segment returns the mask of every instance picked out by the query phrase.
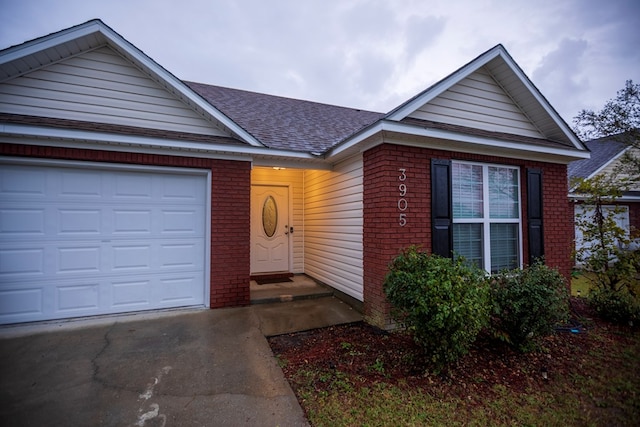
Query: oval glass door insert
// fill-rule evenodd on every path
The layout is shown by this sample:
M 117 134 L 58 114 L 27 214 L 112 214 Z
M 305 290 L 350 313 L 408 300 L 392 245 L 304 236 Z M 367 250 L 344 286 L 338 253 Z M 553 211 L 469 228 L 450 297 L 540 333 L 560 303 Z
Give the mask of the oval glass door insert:
M 276 202 L 273 196 L 268 196 L 263 204 L 262 217 L 263 228 L 265 233 L 268 237 L 272 237 L 275 233 L 277 224 L 278 216 Z

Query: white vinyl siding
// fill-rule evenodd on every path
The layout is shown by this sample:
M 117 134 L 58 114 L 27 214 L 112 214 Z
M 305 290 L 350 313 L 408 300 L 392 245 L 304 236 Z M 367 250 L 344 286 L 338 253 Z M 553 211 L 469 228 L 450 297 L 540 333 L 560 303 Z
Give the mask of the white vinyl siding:
M 253 184 L 276 185 L 288 185 L 290 189 L 291 203 L 290 221 L 295 230 L 292 235 L 293 247 L 293 273 L 304 273 L 304 216 L 303 212 L 304 206 L 303 181 L 304 175 L 304 171 L 299 169 L 287 169 L 275 170 L 271 168 L 257 167 L 252 170 L 251 180 Z
M 336 165 L 333 171 L 305 171 L 305 272 L 318 280 L 361 301 L 363 300 L 363 219 L 363 197 L 362 156 L 356 156 Z
M 598 175 L 603 174 L 614 174 L 617 167 L 619 167 L 621 163 L 621 157 L 618 157 L 603 168 L 598 172 Z M 628 152 L 634 157 L 636 158 L 640 157 L 640 149 L 630 148 Z M 640 191 L 640 183 L 636 182 L 634 186 L 629 189 L 629 191 Z M 618 174 L 620 178 L 624 178 L 628 176 L 624 174 Z
M 593 244 L 593 242 L 583 242 L 583 230 L 579 225 L 579 221 L 594 221 L 595 210 L 595 206 L 591 205 L 577 204 L 574 208 L 575 238 L 575 251 L 583 251 L 584 258 L 588 258 L 591 254 L 589 249 Z M 629 238 L 630 229 L 629 206 L 625 205 L 603 205 L 602 208 L 603 215 L 607 218 L 612 218 L 618 228 L 623 229 L 625 238 Z M 582 262 L 577 261 L 576 264 L 581 267 Z
M 544 137 L 531 121 L 483 67 L 447 90 L 411 114 L 409 117 L 485 130 L 539 138 Z
M 228 136 L 197 113 L 108 47 L 103 47 L 40 69 L 0 84 L 0 112 L 5 113 L 47 117 L 157 129 L 209 135 Z

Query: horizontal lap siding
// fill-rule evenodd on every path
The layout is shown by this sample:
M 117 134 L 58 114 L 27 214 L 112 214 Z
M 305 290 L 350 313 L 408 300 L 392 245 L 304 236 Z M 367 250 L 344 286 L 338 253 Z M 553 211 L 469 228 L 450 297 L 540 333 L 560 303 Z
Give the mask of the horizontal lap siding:
M 497 83 L 486 70 L 482 68 L 461 81 L 411 114 L 410 117 L 492 131 L 503 132 L 532 137 L 542 137 L 541 133 L 532 125 L 530 120 Z
M 333 171 L 305 171 L 305 248 L 304 269 L 307 274 L 361 301 L 363 297 L 362 245 L 362 159 L 360 156 L 348 160 L 336 166 Z
M 617 158 L 616 160 L 608 164 L 608 165 L 598 172 L 598 174 L 606 174 L 615 175 L 617 174 L 619 179 L 626 178 L 628 177 L 628 174 L 617 173 L 615 170 L 621 166 L 621 158 Z M 628 152 L 635 158 L 640 158 L 640 149 L 632 148 Z M 628 191 L 640 191 L 640 183 L 636 182 Z
M 227 136 L 188 106 L 176 98 L 130 63 L 110 49 L 105 47 L 64 61 L 30 73 L 4 83 L 0 87 L 0 112 L 123 125 L 210 135 Z
M 289 185 L 293 218 L 290 218 L 290 225 L 294 227 L 294 232 L 291 236 L 293 241 L 293 273 L 304 273 L 304 238 L 305 234 L 304 223 L 304 196 L 303 187 L 304 171 L 297 169 L 274 170 L 270 168 L 255 167 L 252 171 L 252 184 L 260 184 Z

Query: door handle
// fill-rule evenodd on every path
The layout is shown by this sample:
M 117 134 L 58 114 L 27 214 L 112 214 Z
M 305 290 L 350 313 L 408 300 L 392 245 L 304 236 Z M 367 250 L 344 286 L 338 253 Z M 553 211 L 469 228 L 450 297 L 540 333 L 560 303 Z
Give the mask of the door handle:
M 292 235 L 294 231 L 294 227 L 290 227 L 287 225 L 284 226 L 285 230 L 284 234 L 287 235 L 291 233 Z

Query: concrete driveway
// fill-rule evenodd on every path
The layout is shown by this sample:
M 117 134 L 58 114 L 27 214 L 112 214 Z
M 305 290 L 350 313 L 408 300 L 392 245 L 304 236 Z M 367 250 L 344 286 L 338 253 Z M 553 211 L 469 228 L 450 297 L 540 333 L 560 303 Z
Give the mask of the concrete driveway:
M 262 331 L 265 321 L 259 313 L 275 309 L 268 306 L 246 308 L 167 313 L 132 321 L 115 318 L 89 325 L 85 323 L 51 325 L 47 332 L 7 338 L 7 331 L 0 331 L 0 424 L 6 426 L 232 426 L 242 425 L 265 426 L 298 426 L 307 425 L 303 412 L 275 360 Z M 314 301 L 308 301 L 309 307 L 300 306 L 300 310 L 308 312 Z

